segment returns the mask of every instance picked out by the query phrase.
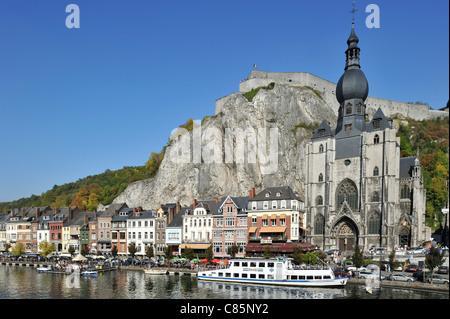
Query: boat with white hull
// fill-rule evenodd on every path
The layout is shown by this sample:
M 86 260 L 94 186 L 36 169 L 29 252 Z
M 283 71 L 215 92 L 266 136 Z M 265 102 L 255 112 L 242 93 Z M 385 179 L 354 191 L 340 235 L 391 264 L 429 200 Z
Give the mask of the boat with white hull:
M 197 274 L 197 279 L 210 281 L 231 282 L 291 286 L 322 287 L 344 287 L 348 281 L 348 277 L 336 277 L 329 266 L 317 267 L 301 267 L 292 264 L 290 260 L 252 259 L 234 259 L 230 261 L 228 268 L 209 270 L 199 270 Z

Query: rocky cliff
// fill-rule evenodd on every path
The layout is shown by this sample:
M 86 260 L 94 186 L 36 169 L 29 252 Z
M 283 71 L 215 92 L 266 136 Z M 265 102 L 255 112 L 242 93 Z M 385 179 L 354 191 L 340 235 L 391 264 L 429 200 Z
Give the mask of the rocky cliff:
M 174 202 L 179 200 L 182 205 L 189 205 L 193 199 L 209 199 L 225 195 L 246 196 L 251 188 L 255 187 L 257 192 L 269 186 L 289 185 L 302 196 L 303 190 L 305 147 L 313 130 L 323 119 L 327 119 L 332 125 L 336 120 L 335 110 L 322 98 L 320 93 L 308 87 L 277 84 L 260 89 L 253 98 L 242 92 L 236 92 L 226 97 L 218 114 L 205 118 L 195 126 L 194 130 L 176 132 L 155 177 L 130 184 L 124 192 L 115 199 L 114 203 L 124 202 L 131 207 L 140 206 L 146 209 L 155 209 L 162 203 Z

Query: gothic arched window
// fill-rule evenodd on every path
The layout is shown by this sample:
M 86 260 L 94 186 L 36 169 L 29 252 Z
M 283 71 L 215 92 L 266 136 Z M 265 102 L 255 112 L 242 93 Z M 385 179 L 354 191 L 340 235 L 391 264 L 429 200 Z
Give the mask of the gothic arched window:
M 320 144 L 319 149 L 319 153 L 323 153 L 324 151 L 324 149 L 323 144 Z
M 358 193 L 357 188 L 354 182 L 349 179 L 346 179 L 340 183 L 338 187 L 336 192 L 337 196 L 337 209 L 341 208 L 343 201 L 344 203 L 345 200 L 352 210 L 357 210 L 358 208 Z
M 373 176 L 378 176 L 379 174 L 379 170 L 377 166 L 376 165 L 373 171 Z
M 372 202 L 378 202 L 380 201 L 380 197 L 378 192 L 374 192 L 372 196 Z
M 323 182 L 323 175 L 324 174 L 320 173 L 318 179 L 319 182 Z
M 401 197 L 399 198 L 404 199 L 409 199 L 410 197 L 410 190 L 408 185 L 404 185 L 401 189 Z
M 316 205 L 319 206 L 323 205 L 323 197 L 319 195 L 318 197 L 317 195 L 316 201 Z
M 374 138 L 374 144 L 379 144 L 379 136 L 377 133 Z
M 314 233 L 317 235 L 323 234 L 324 232 L 324 217 L 321 215 L 317 215 L 315 219 L 314 226 Z
M 380 228 L 380 214 L 376 212 L 372 212 L 374 213 L 370 214 L 368 222 L 368 233 L 371 234 L 379 234 Z

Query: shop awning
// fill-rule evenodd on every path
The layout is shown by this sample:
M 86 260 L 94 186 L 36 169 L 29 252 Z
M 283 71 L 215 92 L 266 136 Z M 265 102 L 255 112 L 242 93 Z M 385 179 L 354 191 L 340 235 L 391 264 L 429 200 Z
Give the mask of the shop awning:
M 180 249 L 184 249 L 188 248 L 195 249 L 206 249 L 210 247 L 210 244 L 181 244 L 180 247 Z
M 268 215 L 266 215 L 268 214 L 264 215 L 263 214 L 262 219 L 268 219 Z
M 286 228 L 287 227 L 263 227 L 260 229 L 260 233 L 280 233 L 285 232 Z
M 299 228 L 306 231 L 310 231 L 311 230 L 304 227 L 300 226 Z
M 249 233 L 253 233 L 256 232 L 257 228 L 258 227 L 250 227 L 249 229 Z

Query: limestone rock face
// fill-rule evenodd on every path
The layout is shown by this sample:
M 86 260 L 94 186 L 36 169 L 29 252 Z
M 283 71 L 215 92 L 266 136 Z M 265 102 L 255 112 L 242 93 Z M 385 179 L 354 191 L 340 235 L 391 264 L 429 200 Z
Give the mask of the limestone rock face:
M 303 197 L 303 187 L 305 164 L 305 147 L 313 131 L 323 119 L 327 119 L 332 125 L 336 122 L 335 110 L 324 101 L 321 96 L 309 88 L 277 84 L 271 89 L 260 89 L 250 102 L 240 91 L 227 96 L 218 114 L 206 118 L 191 131 L 179 135 L 170 145 L 155 177 L 130 184 L 114 201 L 114 203 L 124 202 L 130 207 L 141 206 L 145 209 L 156 209 L 160 204 L 179 201 L 183 205 L 190 205 L 193 199 L 210 199 L 226 195 L 237 196 L 247 196 L 254 186 L 257 192 L 269 186 L 289 185 Z M 246 143 L 242 143 L 240 138 L 247 129 Z

